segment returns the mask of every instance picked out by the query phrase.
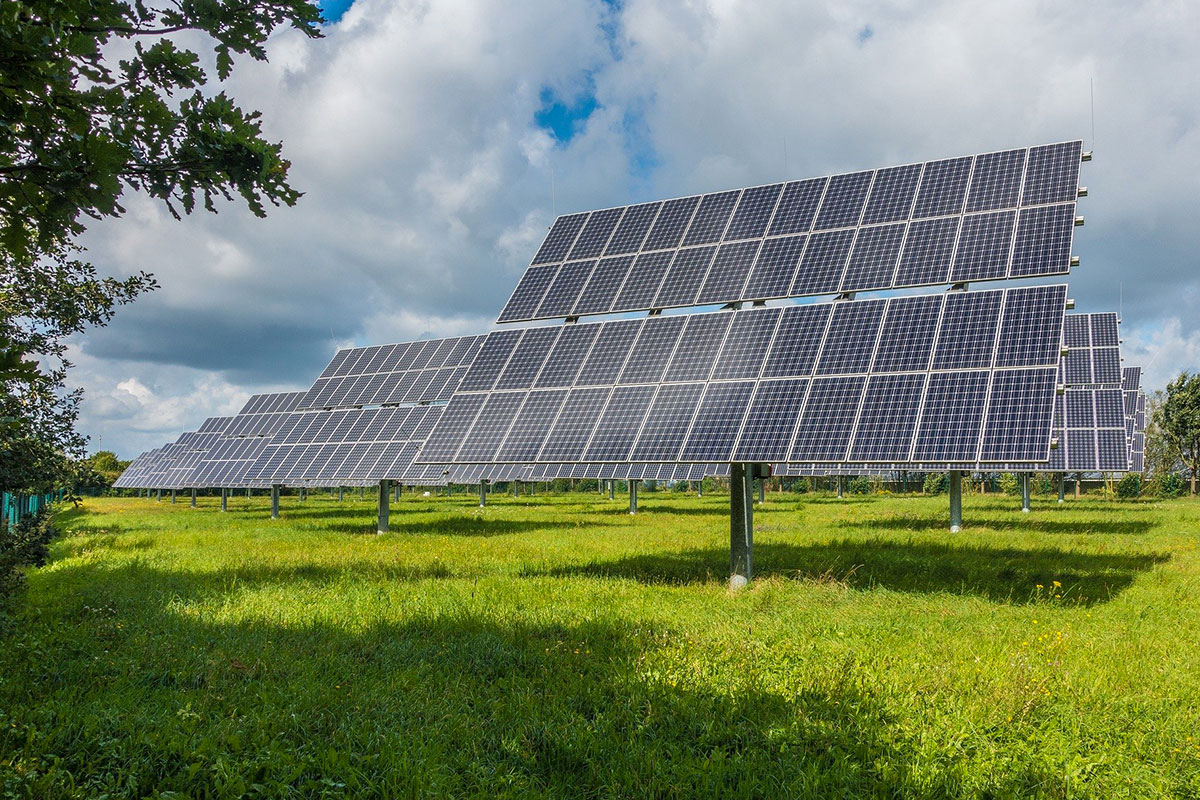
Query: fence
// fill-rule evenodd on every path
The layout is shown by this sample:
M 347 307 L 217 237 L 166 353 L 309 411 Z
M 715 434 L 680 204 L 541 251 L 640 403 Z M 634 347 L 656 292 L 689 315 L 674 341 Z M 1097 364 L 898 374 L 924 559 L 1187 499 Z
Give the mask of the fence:
M 0 501 L 0 520 L 5 521 L 10 527 L 14 526 L 24 517 L 38 513 L 42 509 L 61 498 L 63 493 L 59 491 L 40 495 L 23 495 L 4 492 Z

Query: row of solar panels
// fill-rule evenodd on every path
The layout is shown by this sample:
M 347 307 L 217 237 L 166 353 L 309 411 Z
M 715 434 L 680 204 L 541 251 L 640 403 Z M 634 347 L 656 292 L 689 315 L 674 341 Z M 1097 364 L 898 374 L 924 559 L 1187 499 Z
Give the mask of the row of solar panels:
M 176 442 L 139 456 L 121 478 L 117 486 L 147 488 L 307 486 L 372 484 L 384 478 L 420 485 L 577 477 L 694 480 L 700 475 L 727 475 L 729 463 L 720 461 L 681 464 L 646 461 L 622 463 L 585 460 L 582 453 L 543 463 L 495 463 L 468 465 L 414 464 L 415 457 L 446 407 L 439 405 L 304 410 L 299 407 L 305 392 L 253 396 L 237 416 L 206 419 L 199 432 L 183 434 Z M 780 474 L 847 474 L 950 469 L 1066 469 L 1072 471 L 1121 471 L 1137 467 L 1146 415 L 1138 368 L 1126 368 L 1123 383 L 1097 388 L 1067 388 L 1055 405 L 1053 439 L 1059 443 L 1046 462 L 852 462 L 836 467 L 829 462 L 791 463 L 776 459 Z M 973 370 L 872 375 L 868 385 L 878 387 L 871 402 L 863 404 L 870 421 L 856 425 L 855 440 L 869 441 L 863 432 L 882 425 L 888 430 L 876 434 L 875 443 L 913 435 L 911 406 L 896 401 L 897 392 L 928 377 L 971 375 Z M 1117 335 L 1115 314 L 1067 315 L 1067 327 L 1083 325 Z M 558 418 L 573 420 L 579 431 L 603 418 L 604 411 L 583 415 L 567 408 Z M 746 381 L 722 380 L 710 384 L 736 398 L 747 391 Z M 338 360 L 361 356 L 362 349 L 339 352 Z M 761 429 L 770 432 L 769 414 L 757 415 Z M 700 425 L 704 437 L 714 432 L 712 425 Z M 959 393 L 950 398 L 961 406 L 966 395 Z M 797 307 L 796 311 L 811 315 L 813 307 Z M 909 298 L 895 298 L 889 302 L 903 304 Z M 1012 324 L 1020 325 L 1018 316 L 1008 316 Z M 1032 307 L 1022 301 L 1009 308 Z M 1055 287 L 1039 287 L 1043 294 Z
M 832 176 L 563 216 L 555 221 L 498 319 L 507 322 L 962 282 L 1065 274 L 1069 271 L 1082 143 L 1075 141 Z

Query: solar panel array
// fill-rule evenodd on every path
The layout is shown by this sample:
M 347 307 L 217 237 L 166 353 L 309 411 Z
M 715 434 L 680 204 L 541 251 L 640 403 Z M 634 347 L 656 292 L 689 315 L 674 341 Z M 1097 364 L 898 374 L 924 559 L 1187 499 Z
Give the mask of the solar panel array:
M 1047 469 L 1053 471 L 1090 472 L 1124 472 L 1129 470 L 1129 450 L 1122 392 L 1120 388 L 1086 389 L 1068 387 L 1055 406 L 1055 430 L 1059 432 L 1059 446 L 1052 453 Z
M 209 450 L 221 440 L 231 417 L 221 417 L 207 419 L 197 432 L 183 434 L 175 444 L 176 451 L 162 478 L 161 488 L 181 489 L 197 486 L 189 480 Z
M 448 400 L 472 361 L 483 336 L 467 336 L 340 350 L 296 407 L 302 409 L 428 403 Z
M 246 478 L 246 471 L 262 453 L 271 438 L 283 425 L 307 392 L 286 392 L 253 395 L 238 414 L 232 418 L 225 430 L 225 436 L 206 453 L 189 479 L 194 486 L 218 488 L 261 488 L 268 485 L 260 481 L 251 481 Z
M 1046 460 L 1067 287 L 1061 285 L 683 315 L 491 333 L 418 458 L 419 463 L 822 462 L 1026 461 Z
M 134 459 L 113 484 L 113 488 L 147 488 L 143 482 L 154 466 L 164 448 L 159 447 L 142 453 Z
M 1130 472 L 1144 472 L 1145 433 L 1146 425 L 1146 395 L 1141 389 L 1142 368 L 1137 366 L 1123 368 L 1122 387 L 1126 420 L 1126 429 L 1129 449 Z
M 297 412 L 291 416 L 246 472 L 246 479 L 271 484 L 328 486 L 378 482 L 387 479 L 413 484 L 426 482 L 445 483 L 441 467 L 413 467 L 413 458 L 442 412 L 441 405 L 369 409 L 352 409 Z
M 1122 380 L 1122 373 L 1120 352 L 1119 321 L 1116 313 L 1107 313 L 1069 314 L 1064 322 L 1063 339 L 1068 351 L 1063 361 L 1060 380 L 1066 386 L 1119 386 Z
M 986 280 L 1067 274 L 1070 267 L 1082 141 L 1074 141 L 851 173 L 561 216 L 554 223 L 498 319 L 508 322 Z

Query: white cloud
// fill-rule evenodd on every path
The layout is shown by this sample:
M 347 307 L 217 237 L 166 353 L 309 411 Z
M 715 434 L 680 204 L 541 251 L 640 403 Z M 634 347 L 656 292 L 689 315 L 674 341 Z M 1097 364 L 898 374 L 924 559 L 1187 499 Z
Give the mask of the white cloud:
M 1191 305 L 1198 288 L 1192 176 L 1200 172 L 1200 57 L 1193 46 L 1200 19 L 1196 4 L 1041 3 L 861 2 L 820 4 L 627 0 L 617 11 L 602 3 L 358 0 L 322 41 L 283 32 L 272 41 L 270 64 L 241 63 L 228 89 L 244 106 L 262 109 L 267 136 L 284 141 L 296 186 L 307 193 L 296 208 L 275 210 L 262 222 L 233 205 L 177 223 L 151 202 L 131 198 L 127 218 L 95 226 L 87 240 L 96 263 L 117 273 L 149 268 L 164 288 L 120 313 L 112 328 L 83 339 L 78 380 L 89 390 L 85 427 L 128 452 L 156 426 L 165 440 L 259 387 L 305 386 L 338 344 L 482 331 L 495 317 L 554 213 L 1009 146 L 1090 136 L 1089 81 L 1096 81 L 1096 159 L 1083 173 L 1092 194 L 1080 205 L 1089 222 L 1076 236 L 1083 265 L 1070 280 L 1080 311 L 1111 310 L 1123 282 L 1127 342 L 1163 343 L 1153 369 L 1164 375 L 1200 363 Z M 599 106 L 568 145 L 557 143 L 534 122 L 544 88 L 569 101 L 592 86 Z M 145 399 L 123 384 L 133 377 L 153 393 Z

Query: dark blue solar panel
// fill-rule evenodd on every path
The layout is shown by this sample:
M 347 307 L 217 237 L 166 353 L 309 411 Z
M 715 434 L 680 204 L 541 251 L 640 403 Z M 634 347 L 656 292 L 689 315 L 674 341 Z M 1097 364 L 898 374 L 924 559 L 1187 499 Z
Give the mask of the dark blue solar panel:
M 711 373 L 713 365 L 733 317 L 732 314 L 721 313 L 719 314 L 704 314 L 688 316 L 685 330 L 679 340 L 663 379 L 669 382 L 701 380 L 707 380 Z
M 460 385 L 460 391 L 478 391 L 491 389 L 497 377 L 503 369 L 523 331 L 519 330 L 501 330 L 488 335 L 475 359 Z
M 892 298 L 889 302 L 872 370 L 878 372 L 922 371 L 928 368 L 942 306 L 942 297 L 937 295 Z
M 1068 385 L 1083 385 L 1092 383 L 1091 352 L 1088 348 L 1081 349 L 1071 349 L 1063 359 L 1064 369 L 1063 381 Z
M 577 238 L 567 258 L 569 260 L 594 259 L 603 253 L 610 237 L 622 216 L 624 208 L 610 208 L 592 213 L 582 231 Z
M 677 247 L 700 199 L 693 196 L 664 202 L 649 235 L 643 244 L 643 250 L 653 250 Z
M 1091 345 L 1095 347 L 1117 347 L 1120 343 L 1118 329 L 1118 319 L 1116 314 L 1111 313 L 1099 313 L 1086 315 L 1090 324 L 1091 338 Z
M 569 315 L 574 307 L 584 286 L 596 264 L 595 260 L 564 263 L 545 293 L 542 301 L 532 316 L 542 318 Z
M 1082 150 L 1082 141 L 1075 141 L 1030 148 L 1021 205 L 1030 205 L 1071 201 L 1076 198 L 1078 191 L 1078 181 Z
M 1001 367 L 1034 365 L 1052 363 L 1058 358 L 1062 346 L 1058 343 L 1066 302 L 1066 287 L 1060 285 L 1032 287 L 1010 290 L 1006 297 L 997 346 L 996 366 Z
M 700 461 L 729 462 L 755 385 L 753 381 L 729 383 L 715 383 L 709 385 L 697 410 L 686 442 L 678 458 L 684 461 Z
M 895 286 L 907 286 L 947 282 L 960 221 L 958 217 L 950 217 L 917 221 L 910 224 L 895 277 Z
M 925 166 L 913 212 L 913 219 L 942 216 L 961 213 L 973 162 L 971 156 L 928 162 Z
M 673 353 L 684 327 L 686 316 L 649 318 L 645 321 L 632 348 L 632 354 L 621 373 L 618 383 L 654 383 L 659 381 Z
M 572 311 L 573 314 L 605 313 L 611 309 L 617 295 L 624 283 L 634 260 L 633 255 L 601 259 L 591 274 Z
M 894 224 L 859 229 L 839 291 L 845 292 L 893 285 L 893 277 L 897 268 L 897 263 L 906 228 L 905 224 Z
M 697 300 L 698 304 L 718 303 L 726 301 L 731 297 L 741 297 L 743 284 L 745 283 L 760 245 L 758 240 L 724 244 L 720 247 L 701 288 Z
M 995 373 L 988 403 L 988 419 L 979 459 L 986 461 L 1044 461 L 1048 456 L 1056 377 L 1054 368 L 1000 371 Z
M 763 308 L 735 312 L 734 319 L 714 368 L 713 379 L 737 379 L 758 377 L 782 310 L 778 308 Z
M 922 163 L 877 170 L 861 223 L 865 225 L 908 220 L 917 186 L 922 170 Z
M 988 371 L 966 371 L 962 372 L 936 373 L 931 375 L 913 452 L 913 460 L 950 463 L 976 460 L 989 380 Z
M 1096 450 L 1095 431 L 1088 429 L 1066 430 L 1067 446 L 1066 468 L 1073 471 L 1093 471 L 1098 469 L 1098 462 Z
M 742 194 L 725 234 L 726 241 L 761 237 L 765 232 L 783 188 L 782 183 L 745 189 Z
M 1089 319 L 1090 315 L 1084 314 L 1069 314 L 1064 318 L 1063 337 L 1064 344 L 1069 348 L 1088 348 L 1091 344 Z
M 776 336 L 762 373 L 762 378 L 801 376 L 810 376 L 817 357 L 832 310 L 832 304 L 824 303 L 789 307 L 784 309 Z
M 539 266 L 532 266 L 526 270 L 498 319 L 499 322 L 529 319 L 540 304 L 541 300 L 559 268 L 557 264 Z
M 634 253 L 638 251 L 657 215 L 661 205 L 660 201 L 628 207 L 617 228 L 611 238 L 605 251 L 605 255 L 620 255 Z
M 907 461 L 916 427 L 926 376 L 922 374 L 894 374 L 871 376 L 865 395 L 848 458 L 855 461 Z
M 828 182 L 828 178 L 815 178 L 786 184 L 769 228 L 768 235 L 772 236 L 808 232 L 812 226 L 813 219 Z
M 550 427 L 548 422 L 555 419 L 568 394 L 565 388 L 545 391 L 534 391 L 529 393 L 504 442 L 497 454 L 497 460 L 519 462 L 531 460 L 537 456 Z
M 559 460 L 571 462 L 578 460 L 600 418 L 611 391 L 608 387 L 572 389 L 549 431 L 539 457 L 540 460 Z
M 966 208 L 967 212 L 986 211 L 994 209 L 1012 207 L 1016 205 L 1021 189 L 1026 153 L 1025 148 L 984 154 L 976 156 Z
M 950 277 L 951 282 L 1001 278 L 1007 274 L 1015 214 L 1014 210 L 964 217 Z
M 1092 352 L 1092 360 L 1093 382 L 1098 383 L 1119 385 L 1121 377 L 1120 357 L 1118 348 L 1095 348 Z
M 587 213 L 561 216 L 555 220 L 548 234 L 531 263 L 535 265 L 562 260 L 566 255 L 580 230 L 584 225 L 588 217 Z
M 644 320 L 637 320 L 623 320 L 604 324 L 584 364 L 576 381 L 576 385 L 595 385 L 614 384 L 631 349 L 632 344 Z
M 686 246 L 719 242 L 722 238 L 740 193 L 739 191 L 729 191 L 720 193 L 704 195 L 691 223 L 683 243 Z
M 493 460 L 526 395 L 522 392 L 489 394 L 483 407 L 479 413 L 457 456 L 458 460 L 483 462 Z
M 1098 430 L 1096 433 L 1098 453 L 1097 469 L 1104 471 L 1125 471 L 1129 469 L 1129 452 L 1128 445 L 1125 435 L 1122 431 Z
M 809 241 L 799 269 L 790 291 L 789 295 L 802 295 L 832 293 L 838 290 L 855 233 L 853 228 L 816 234 L 809 237 Z
M 806 235 L 798 235 L 765 240 L 760 250 L 746 286 L 743 291 L 743 296 L 748 299 L 767 299 L 787 296 L 792 286 L 807 239 Z
M 446 408 L 447 425 L 438 427 L 434 434 L 427 440 L 422 448 L 422 458 L 427 458 L 432 461 L 452 461 L 483 405 L 488 395 L 478 394 L 460 394 L 452 397 Z
M 820 230 L 858 225 L 861 217 L 866 196 L 871 184 L 873 172 L 868 170 L 860 172 L 832 176 L 822 201 L 815 225 L 813 230 Z
M 660 308 L 693 305 L 717 248 L 712 246 L 678 250 L 654 301 L 654 306 Z
M 564 326 L 534 384 L 538 388 L 571 386 L 575 379 L 602 326 L 594 324 L 590 325 L 574 325 Z
M 1074 233 L 1075 203 L 1023 209 L 1018 222 L 1012 264 L 1009 273 L 1010 279 L 1038 275 L 1067 274 L 1070 268 L 1070 252 Z
M 495 385 L 496 390 L 530 388 L 546 359 L 560 332 L 560 327 L 544 327 L 527 329 Z
M 608 403 L 593 433 L 582 460 L 586 462 L 617 461 L 627 461 L 629 453 L 640 429 L 656 390 L 656 386 L 638 385 L 634 386 L 620 386 L 613 389 Z
M 700 383 L 668 384 L 660 386 L 630 457 L 633 461 L 674 461 L 687 434 L 698 403 L 704 390 L 704 384 Z
M 945 311 L 931 369 L 959 369 L 991 366 L 1003 294 L 1002 290 L 982 292 L 957 292 L 948 294 L 945 303 Z
M 666 275 L 667 269 L 674 255 L 672 250 L 652 253 L 643 253 L 637 257 L 623 286 L 617 296 L 611 310 L 615 311 L 637 310 L 650 308 Z
M 1096 427 L 1096 419 L 1092 392 L 1088 390 L 1074 390 L 1064 393 L 1066 423 L 1067 427 L 1084 428 Z M 1120 419 L 1123 425 L 1123 412 Z
M 864 376 L 813 379 L 788 460 L 795 462 L 822 461 L 839 461 L 844 460 L 865 383 Z
M 883 300 L 840 302 L 835 305 L 816 370 L 817 374 L 840 374 L 865 372 L 869 366 L 878 340 L 880 327 L 887 301 Z
M 807 387 L 807 379 L 790 380 L 764 380 L 759 382 L 747 413 L 740 441 L 733 455 L 732 461 L 737 462 L 761 459 L 772 462 L 786 460 Z

